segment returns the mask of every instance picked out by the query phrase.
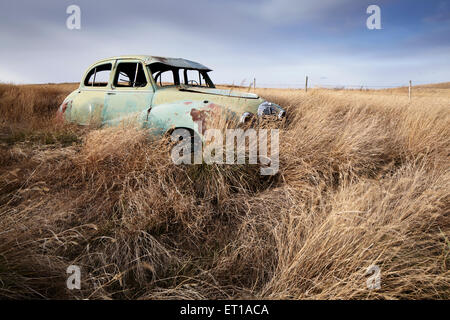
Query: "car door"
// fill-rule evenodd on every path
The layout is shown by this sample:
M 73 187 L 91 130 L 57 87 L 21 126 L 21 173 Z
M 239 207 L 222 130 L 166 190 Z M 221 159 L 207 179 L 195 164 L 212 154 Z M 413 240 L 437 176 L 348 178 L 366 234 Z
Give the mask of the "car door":
M 110 61 L 108 62 L 101 62 L 91 67 L 85 75 L 80 85 L 79 92 L 72 101 L 72 105 L 70 117 L 71 121 L 84 125 L 97 124 L 101 124 L 101 115 L 105 100 L 105 97 L 110 85 L 110 79 L 114 61 Z
M 114 74 L 112 78 L 112 85 L 106 93 L 104 106 L 102 114 L 103 124 L 108 125 L 116 125 L 120 123 L 126 122 L 130 123 L 137 120 L 144 110 L 148 110 L 151 106 L 154 90 L 151 82 L 148 77 L 147 70 L 142 62 L 138 60 L 125 59 L 119 60 L 115 63 Z

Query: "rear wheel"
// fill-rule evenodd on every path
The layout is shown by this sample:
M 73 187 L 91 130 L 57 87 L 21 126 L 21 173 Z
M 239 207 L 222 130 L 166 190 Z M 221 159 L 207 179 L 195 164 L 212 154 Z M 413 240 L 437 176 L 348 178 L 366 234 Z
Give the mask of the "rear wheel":
M 172 155 L 173 148 L 183 142 L 185 139 L 189 141 L 190 144 L 188 148 L 189 148 L 191 159 L 191 163 L 194 163 L 194 156 L 196 152 L 201 152 L 202 143 L 201 139 L 195 131 L 191 129 L 187 128 L 174 128 L 166 132 L 165 136 L 164 136 L 169 146 L 169 153 Z M 179 154 L 180 158 L 184 156 L 184 154 Z

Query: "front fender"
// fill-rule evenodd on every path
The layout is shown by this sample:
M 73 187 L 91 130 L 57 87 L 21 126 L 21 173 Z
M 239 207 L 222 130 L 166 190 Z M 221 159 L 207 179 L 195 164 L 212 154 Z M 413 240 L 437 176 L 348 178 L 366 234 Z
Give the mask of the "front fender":
M 171 129 L 176 128 L 186 128 L 191 129 L 196 133 L 203 137 L 204 132 L 208 129 L 209 119 L 216 115 L 223 116 L 224 114 L 227 120 L 238 117 L 235 113 L 221 106 L 212 103 L 197 101 L 183 100 L 181 101 L 156 105 L 151 108 L 150 112 L 146 111 L 141 114 L 141 118 L 144 124 L 144 127 L 152 131 L 153 134 L 162 135 Z

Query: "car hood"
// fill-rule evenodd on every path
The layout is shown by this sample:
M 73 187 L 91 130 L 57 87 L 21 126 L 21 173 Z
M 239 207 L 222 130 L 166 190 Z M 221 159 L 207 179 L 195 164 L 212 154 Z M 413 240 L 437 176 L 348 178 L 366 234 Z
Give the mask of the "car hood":
M 205 94 L 207 94 L 223 96 L 239 98 L 252 99 L 257 99 L 260 97 L 256 94 L 250 93 L 245 93 L 231 90 L 221 89 L 210 88 L 190 87 L 183 87 L 179 88 L 180 91 L 189 92 L 195 92 Z
M 181 106 L 193 106 L 199 103 L 203 106 L 212 103 L 216 105 L 224 107 L 240 115 L 244 112 L 250 112 L 256 114 L 259 105 L 266 100 L 259 97 L 258 95 L 250 93 L 243 93 L 231 90 L 224 90 L 212 88 L 205 88 L 184 86 L 182 87 L 167 87 L 156 90 L 152 103 L 155 106 L 163 104 L 168 104 L 177 103 Z

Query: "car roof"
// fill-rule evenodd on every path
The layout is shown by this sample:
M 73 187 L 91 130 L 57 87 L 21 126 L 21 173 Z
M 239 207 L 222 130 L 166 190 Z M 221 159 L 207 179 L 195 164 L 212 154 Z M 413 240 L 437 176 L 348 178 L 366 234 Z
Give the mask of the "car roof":
M 150 65 L 156 63 L 160 63 L 178 68 L 194 69 L 199 70 L 211 71 L 213 70 L 199 63 L 190 60 L 179 58 L 162 57 L 158 56 L 142 55 L 125 55 L 121 56 L 118 56 L 100 60 L 96 64 L 101 63 L 99 62 L 121 59 L 131 59 L 142 60 L 145 64 Z

